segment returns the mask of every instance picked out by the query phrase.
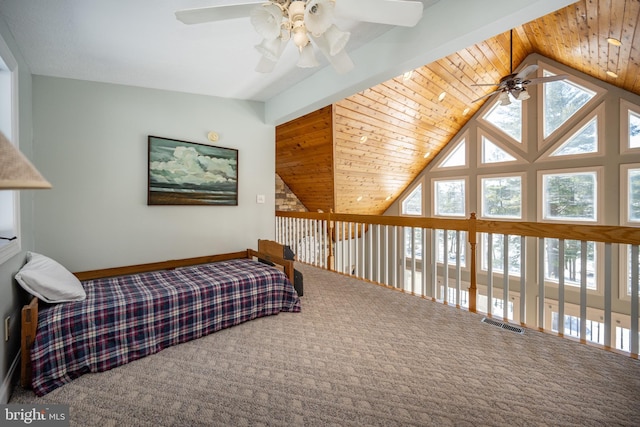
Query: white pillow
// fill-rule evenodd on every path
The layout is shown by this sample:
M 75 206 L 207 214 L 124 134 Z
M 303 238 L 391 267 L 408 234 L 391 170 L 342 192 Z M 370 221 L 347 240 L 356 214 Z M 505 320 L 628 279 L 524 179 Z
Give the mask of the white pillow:
M 85 291 L 80 281 L 64 267 L 55 261 L 43 255 L 32 252 L 27 252 L 27 262 L 15 276 L 16 280 L 26 291 L 44 301 L 49 303 L 53 303 L 84 300 L 87 297 Z

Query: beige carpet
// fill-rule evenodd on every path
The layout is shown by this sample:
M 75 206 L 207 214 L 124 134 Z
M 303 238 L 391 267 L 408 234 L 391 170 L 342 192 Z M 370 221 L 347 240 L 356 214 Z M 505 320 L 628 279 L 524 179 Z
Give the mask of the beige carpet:
M 18 387 L 9 403 L 70 404 L 72 426 L 258 426 L 262 425 L 409 426 L 583 426 L 640 425 L 640 361 L 528 329 L 523 336 L 481 322 L 481 316 L 311 267 L 298 265 L 305 277 L 302 313 L 285 313 L 256 320 L 163 351 L 154 355 L 104 373 L 86 375 L 42 398 Z

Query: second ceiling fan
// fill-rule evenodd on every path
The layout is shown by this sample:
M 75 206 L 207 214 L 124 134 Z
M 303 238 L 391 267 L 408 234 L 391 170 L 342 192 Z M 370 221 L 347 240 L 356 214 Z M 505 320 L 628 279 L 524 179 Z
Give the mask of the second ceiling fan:
M 353 63 L 344 49 L 350 37 L 350 33 L 339 29 L 334 22 L 336 18 L 344 18 L 364 22 L 410 27 L 414 26 L 421 20 L 424 5 L 422 1 L 400 0 L 270 0 L 265 3 L 243 3 L 182 10 L 175 13 L 178 20 L 186 24 L 194 24 L 240 18 L 249 17 L 255 30 L 264 40 L 255 48 L 263 55 L 255 71 L 271 73 L 289 40 L 293 41 L 300 53 L 297 65 L 303 68 L 319 66 L 315 56 L 313 45 L 317 47 L 338 72 L 343 73 L 353 68 Z M 429 0 L 433 3 L 438 0 Z
M 513 30 L 510 30 L 510 74 L 502 77 L 498 83 L 480 84 L 474 84 L 471 86 L 496 86 L 495 90 L 476 99 L 471 102 L 476 102 L 499 93 L 501 105 L 508 105 L 511 103 L 510 96 L 517 100 L 522 101 L 529 99 L 530 95 L 527 91 L 527 86 L 566 79 L 568 75 L 558 75 L 536 78 L 530 78 L 528 77 L 537 71 L 538 65 L 533 64 L 526 67 L 517 73 L 513 73 Z

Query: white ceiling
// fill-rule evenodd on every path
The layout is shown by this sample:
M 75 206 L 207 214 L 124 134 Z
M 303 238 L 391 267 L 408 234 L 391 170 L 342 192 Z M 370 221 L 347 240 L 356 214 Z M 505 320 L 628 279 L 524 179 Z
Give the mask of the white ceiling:
M 261 41 L 247 18 L 185 26 L 174 17 L 177 10 L 224 4 L 256 2 L 253 0 L 0 0 L 0 18 L 6 22 L 26 62 L 34 74 L 120 84 L 264 102 L 267 110 L 265 120 L 277 124 L 345 97 L 494 35 L 570 4 L 572 0 L 441 0 L 432 5 L 433 0 L 424 0 L 426 6 L 422 21 L 412 29 L 340 20 L 337 25 L 352 33 L 347 49 L 356 65 L 355 70 L 340 76 L 329 66 L 310 69 L 296 68 L 297 53 L 292 45 L 288 46 L 273 73 L 263 74 L 253 71 L 261 56 L 253 47 Z

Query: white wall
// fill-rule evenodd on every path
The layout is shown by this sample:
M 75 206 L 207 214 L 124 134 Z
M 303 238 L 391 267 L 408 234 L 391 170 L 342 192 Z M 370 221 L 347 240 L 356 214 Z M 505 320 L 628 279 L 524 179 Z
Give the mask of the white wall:
M 41 172 L 54 185 L 52 190 L 38 193 L 35 198 L 35 219 L 36 251 L 53 257 L 73 271 L 78 271 L 236 251 L 257 247 L 257 238 L 273 238 L 275 202 L 275 127 L 263 123 L 263 103 L 258 103 L 107 84 L 39 76 L 33 76 L 33 97 L 35 161 Z M 221 138 L 213 145 L 239 149 L 239 206 L 147 206 L 147 136 L 151 135 L 207 144 L 207 132 L 217 131 Z M 257 194 L 266 195 L 266 204 L 256 204 Z

